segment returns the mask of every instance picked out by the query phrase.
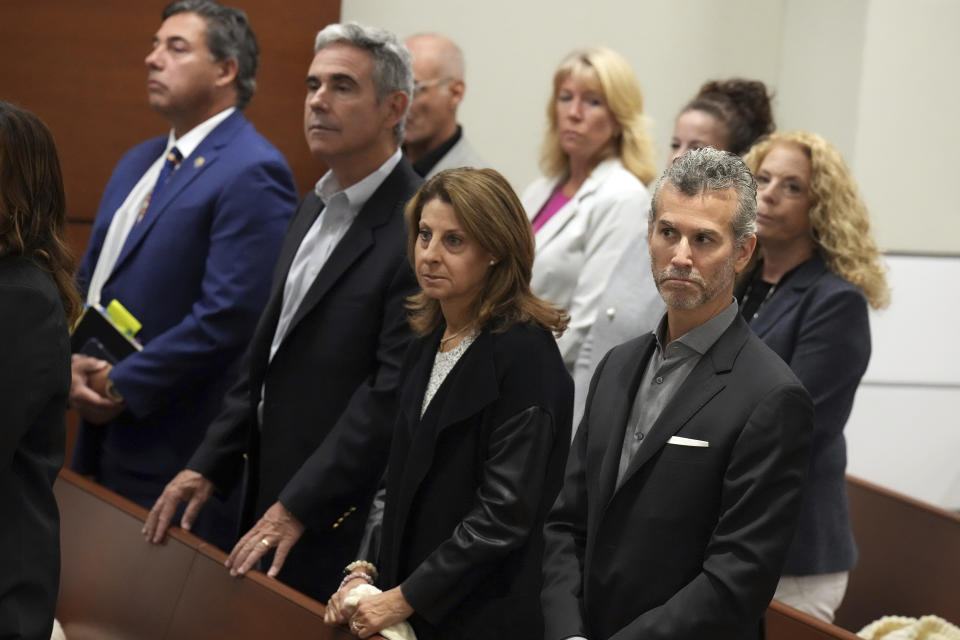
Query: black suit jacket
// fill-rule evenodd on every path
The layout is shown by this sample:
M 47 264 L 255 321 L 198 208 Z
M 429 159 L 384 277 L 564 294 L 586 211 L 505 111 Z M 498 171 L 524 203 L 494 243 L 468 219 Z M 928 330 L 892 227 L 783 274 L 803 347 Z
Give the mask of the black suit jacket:
M 655 345 L 652 333 L 614 348 L 600 364 L 592 380 L 585 413 L 570 452 L 564 486 L 546 525 L 545 583 L 542 598 L 548 640 L 582 634 L 591 640 L 622 639 L 758 638 L 762 633 L 762 615 L 774 592 L 793 529 L 808 465 L 813 413 L 809 396 L 783 362 L 755 337 L 739 315 L 693 370 L 648 433 L 619 488 L 615 488 L 626 422 L 645 366 Z M 667 443 L 672 436 L 709 442 L 706 448 Z
M 783 574 L 798 575 L 833 573 L 850 570 L 856 562 L 856 550 L 851 529 L 845 484 L 846 450 L 843 430 L 852 408 L 856 391 L 869 363 L 871 347 L 867 301 L 861 290 L 829 270 L 818 253 L 792 272 L 749 324 L 756 334 L 789 365 L 812 397 L 816 411 L 810 474 L 804 493 L 797 530 L 783 570 Z
M 421 419 L 421 407 L 443 329 L 414 344 L 409 355 L 390 457 L 380 559 L 381 581 L 385 589 L 401 583 L 404 596 L 417 613 L 410 619 L 419 640 L 434 639 L 543 638 L 539 602 L 544 519 L 559 489 L 570 438 L 573 386 L 553 336 L 541 326 L 515 325 L 501 333 L 482 332 L 449 373 Z
M 70 350 L 66 318 L 58 292 L 50 276 L 24 257 L 0 257 L 0 549 L 0 637 L 45 640 L 50 636 L 57 595 L 60 563 L 59 548 L 59 515 L 52 487 L 64 456 L 65 411 L 70 384 Z
M 364 524 L 365 510 L 379 480 L 387 458 L 400 365 L 411 334 L 405 319 L 404 300 L 417 286 L 407 260 L 403 207 L 421 183 L 405 159 L 401 161 L 363 207 L 312 283 L 273 359 L 268 356 L 280 313 L 284 283 L 297 249 L 324 205 L 312 191 L 302 200 L 292 220 L 276 268 L 272 290 L 246 356 L 243 376 L 226 398 L 223 411 L 188 464 L 224 491 L 239 481 L 246 462 L 243 526 L 248 529 L 277 499 L 309 528 L 287 559 L 279 578 L 314 597 L 325 601 L 338 584 L 338 573 L 355 555 Z M 257 410 L 264 389 L 262 426 L 258 429 Z

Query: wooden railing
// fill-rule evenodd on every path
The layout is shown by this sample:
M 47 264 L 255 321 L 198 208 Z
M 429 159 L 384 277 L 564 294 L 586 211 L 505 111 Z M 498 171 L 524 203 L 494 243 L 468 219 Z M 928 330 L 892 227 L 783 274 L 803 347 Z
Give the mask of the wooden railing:
M 324 605 L 254 570 L 242 578 L 231 578 L 223 565 L 226 555 L 192 535 L 174 527 L 163 545 L 148 545 L 139 533 L 147 513 L 144 509 L 69 471 L 62 471 L 54 490 L 61 510 L 61 546 L 62 566 L 57 615 L 69 640 L 235 639 L 292 638 L 307 637 L 322 640 L 343 640 L 353 637 L 345 631 L 323 625 Z
M 837 614 L 836 624 L 855 631 L 886 615 L 900 615 L 914 617 L 932 614 L 946 619 L 956 625 L 960 623 L 960 515 L 914 499 L 853 476 L 847 476 L 847 489 L 853 530 L 860 553 L 858 564 L 851 573 L 846 596 Z
M 322 623 L 324 605 L 254 570 L 242 579 L 231 578 L 222 564 L 227 557 L 218 549 L 177 528 L 171 528 L 165 545 L 149 545 L 139 536 L 146 510 L 69 471 L 62 471 L 55 488 L 61 511 L 62 578 L 57 614 L 70 640 L 142 640 L 223 638 L 311 637 L 323 640 L 345 640 L 352 637 L 345 630 L 329 628 Z M 960 619 L 960 601 L 956 587 L 960 569 L 960 516 L 917 501 L 851 476 L 847 484 L 853 523 L 861 558 L 851 577 L 847 594 L 834 626 L 775 601 L 767 610 L 767 631 L 769 640 L 856 640 L 855 631 L 883 615 L 938 615 L 954 622 Z

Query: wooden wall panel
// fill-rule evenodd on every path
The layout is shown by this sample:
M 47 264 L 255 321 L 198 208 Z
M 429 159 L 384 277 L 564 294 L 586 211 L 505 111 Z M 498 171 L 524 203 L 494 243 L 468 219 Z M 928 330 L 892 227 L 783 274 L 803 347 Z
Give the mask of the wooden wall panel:
M 167 124 L 147 106 L 144 61 L 166 2 L 117 0 L 96 0 L 80 3 L 73 0 L 43 0 L 36 2 L 0 0 L 0 98 L 33 111 L 47 123 L 56 138 L 64 173 L 70 221 L 92 221 L 102 192 L 115 164 L 127 149 L 144 140 L 167 132 Z M 235 4 L 247 11 L 261 48 L 257 91 L 247 111 L 247 118 L 287 156 L 301 193 L 309 189 L 324 169 L 307 152 L 302 130 L 304 78 L 312 56 L 313 37 L 320 28 L 339 19 L 339 0 L 286 0 L 280 3 L 263 0 L 247 0 Z M 85 241 L 82 229 L 71 229 L 71 242 Z

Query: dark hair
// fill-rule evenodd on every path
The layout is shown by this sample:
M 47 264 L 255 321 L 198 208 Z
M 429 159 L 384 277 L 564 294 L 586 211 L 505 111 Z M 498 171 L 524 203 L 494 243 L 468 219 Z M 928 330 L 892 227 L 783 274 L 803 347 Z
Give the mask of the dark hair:
M 703 111 L 715 117 L 726 129 L 728 137 L 727 150 L 738 155 L 743 155 L 757 139 L 774 131 L 775 127 L 771 104 L 771 96 L 763 82 L 735 78 L 722 81 L 708 81 L 702 85 L 697 95 L 682 109 L 681 113 L 693 110 Z
M 51 133 L 37 117 L 8 103 L 0 101 L 0 256 L 19 255 L 31 260 L 52 276 L 60 293 L 61 300 L 68 319 L 72 322 L 79 314 L 81 303 L 74 281 L 74 263 L 64 239 L 66 219 L 65 197 L 59 160 Z
M 166 6 L 161 14 L 163 20 L 180 13 L 194 13 L 203 18 L 206 24 L 205 37 L 207 46 L 216 61 L 235 59 L 238 66 L 236 78 L 237 98 L 236 107 L 244 110 L 255 92 L 259 50 L 257 41 L 244 11 L 235 8 L 224 6 L 212 0 L 177 0 Z
M 442 171 L 424 183 L 408 204 L 405 211 L 408 228 L 408 254 L 411 265 L 416 268 L 414 257 L 423 206 L 436 199 L 451 206 L 465 233 L 494 257 L 473 311 L 477 326 L 499 332 L 519 323 L 536 323 L 552 331 L 558 336 L 565 330 L 568 320 L 566 313 L 534 295 L 529 286 L 535 252 L 535 245 L 531 224 L 519 199 L 505 178 L 495 170 L 462 168 Z M 423 336 L 434 330 L 443 319 L 439 303 L 421 292 L 408 299 L 407 307 L 411 314 L 410 323 L 415 332 Z

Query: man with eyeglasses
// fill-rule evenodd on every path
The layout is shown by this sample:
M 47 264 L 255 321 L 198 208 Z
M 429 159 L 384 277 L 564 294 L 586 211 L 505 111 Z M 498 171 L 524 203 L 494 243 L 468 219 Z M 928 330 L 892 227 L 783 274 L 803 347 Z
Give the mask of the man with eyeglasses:
M 463 54 L 459 47 L 450 39 L 436 33 L 421 33 L 408 38 L 405 44 L 413 55 L 414 95 L 407 118 L 403 149 L 415 172 L 426 179 L 445 169 L 464 167 L 482 168 L 487 165 L 467 141 L 457 120 L 457 110 L 465 94 Z

